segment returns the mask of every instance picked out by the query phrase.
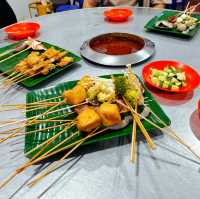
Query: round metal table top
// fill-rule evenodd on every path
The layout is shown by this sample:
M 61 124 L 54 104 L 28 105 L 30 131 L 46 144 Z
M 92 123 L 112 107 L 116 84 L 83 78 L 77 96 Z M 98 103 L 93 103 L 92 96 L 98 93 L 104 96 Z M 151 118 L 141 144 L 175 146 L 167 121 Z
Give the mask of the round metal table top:
M 165 134 L 156 135 L 153 139 L 158 148 L 153 151 L 149 150 L 146 143 L 142 142 L 138 143 L 138 161 L 135 165 L 130 163 L 130 140 L 126 137 L 95 145 L 91 145 L 70 158 L 66 159 L 62 167 L 46 177 L 41 182 L 31 189 L 24 185 L 34 175 L 50 163 L 35 165 L 17 177 L 3 189 L 0 192 L 0 199 L 16 198 L 31 199 L 39 198 L 50 199 L 61 199 L 65 198 L 74 199 L 133 199 L 167 199 L 171 198 L 176 199 L 199 199 L 200 193 L 199 189 L 200 185 L 200 178 L 199 161 L 186 150 Z M 193 38 L 188 40 L 170 36 L 152 33 L 144 31 L 144 26 L 147 21 L 161 11 L 148 8 L 131 8 L 134 12 L 134 16 L 129 21 L 122 23 L 111 23 L 104 20 L 103 14 L 104 8 L 89 9 L 70 11 L 60 13 L 31 19 L 40 23 L 41 27 L 40 34 L 37 39 L 54 44 L 79 54 L 80 47 L 83 42 L 97 35 L 110 32 L 125 32 L 135 34 L 152 40 L 156 45 L 156 53 L 148 62 L 154 60 L 177 60 L 192 66 L 199 72 L 200 32 Z M 200 88 L 191 93 L 176 95 L 151 90 L 156 98 L 172 121 L 172 126 L 177 132 L 194 150 L 200 154 L 200 142 L 195 136 L 193 132 L 199 133 L 199 119 L 196 111 L 197 107 L 197 102 L 200 97 Z M 124 71 L 124 68 L 103 67 L 82 60 L 71 69 L 41 85 L 42 88 L 52 86 L 58 83 L 71 80 L 78 79 L 85 74 L 96 76 L 97 75 L 110 74 Z M 23 153 L 24 137 L 0 145 L 0 150 L 1 158 L 0 165 L 0 181 L 26 160 Z M 6 95 L 1 92 L 0 96 L 4 103 L 21 103 L 25 102 L 25 97 L 28 90 L 19 87 L 10 91 Z M 10 113 L 0 114 L 0 120 L 4 119 L 10 114 L 14 117 L 21 116 L 22 112 L 17 111 Z M 145 63 L 140 63 L 133 68 L 136 74 L 140 75 L 142 68 Z M 1 41 L 0 46 L 7 45 L 7 42 Z

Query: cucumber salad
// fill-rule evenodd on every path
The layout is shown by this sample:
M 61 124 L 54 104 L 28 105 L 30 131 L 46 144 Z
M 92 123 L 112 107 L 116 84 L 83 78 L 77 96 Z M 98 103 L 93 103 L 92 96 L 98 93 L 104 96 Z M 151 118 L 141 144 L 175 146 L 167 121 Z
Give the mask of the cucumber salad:
M 187 85 L 185 71 L 184 73 L 181 69 L 173 67 L 174 66 L 166 66 L 163 70 L 159 70 L 154 68 L 151 68 L 151 75 L 150 77 L 153 84 L 158 87 L 174 90 L 174 91 L 178 90 L 182 87 L 184 87 Z

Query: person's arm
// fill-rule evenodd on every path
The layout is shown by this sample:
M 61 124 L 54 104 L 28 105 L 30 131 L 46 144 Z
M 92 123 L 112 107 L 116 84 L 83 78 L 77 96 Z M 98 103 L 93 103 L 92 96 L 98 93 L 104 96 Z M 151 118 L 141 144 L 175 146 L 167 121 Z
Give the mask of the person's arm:
M 83 7 L 84 8 L 90 8 L 98 6 L 97 5 L 97 0 L 84 0 Z
M 137 4 L 137 0 L 131 0 L 129 5 L 134 6 Z
M 165 7 L 165 1 L 163 0 L 154 0 L 152 1 L 153 7 L 152 5 L 153 8 L 164 9 Z

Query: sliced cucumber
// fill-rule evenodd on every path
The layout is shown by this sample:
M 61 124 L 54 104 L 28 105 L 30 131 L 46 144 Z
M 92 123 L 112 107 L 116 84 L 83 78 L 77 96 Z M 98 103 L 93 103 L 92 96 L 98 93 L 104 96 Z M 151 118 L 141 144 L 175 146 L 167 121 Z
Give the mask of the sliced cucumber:
M 185 72 L 182 72 L 181 69 L 178 69 L 172 66 L 168 66 L 161 70 L 153 69 L 152 67 L 151 72 L 152 70 L 151 79 L 152 83 L 153 83 L 157 86 L 164 88 L 169 88 L 173 90 L 177 90 L 181 88 L 182 86 L 186 86 L 186 79 Z

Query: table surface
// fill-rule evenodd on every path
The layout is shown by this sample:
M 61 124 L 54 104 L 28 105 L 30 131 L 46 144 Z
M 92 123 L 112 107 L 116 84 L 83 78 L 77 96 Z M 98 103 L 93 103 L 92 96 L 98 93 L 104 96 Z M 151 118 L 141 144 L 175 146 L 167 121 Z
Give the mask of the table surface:
M 73 157 L 63 161 L 64 165 L 41 181 L 41 182 L 31 189 L 24 185 L 35 173 L 51 162 L 34 166 L 18 176 L 0 192 L 0 199 L 17 198 L 29 198 L 62 199 L 66 198 L 71 199 L 129 199 L 133 198 L 138 199 L 186 199 L 190 198 L 195 199 L 199 199 L 200 195 L 200 176 L 199 161 L 183 147 L 166 135 L 161 134 L 154 137 L 154 141 L 157 145 L 157 149 L 153 151 L 149 150 L 146 143 L 142 142 L 138 143 L 138 161 L 135 165 L 130 163 L 130 138 L 126 137 L 95 145 L 92 145 L 84 149 L 82 153 L 78 153 Z M 118 24 L 106 22 L 103 16 L 104 8 L 93 9 L 70 11 L 32 19 L 40 23 L 42 27 L 38 39 L 54 44 L 79 54 L 79 49 L 82 43 L 86 40 L 97 35 L 109 32 L 126 32 L 140 35 L 148 38 L 155 42 L 156 46 L 156 53 L 151 59 L 134 67 L 135 72 L 140 75 L 144 64 L 154 60 L 177 60 L 192 66 L 199 72 L 200 32 L 193 39 L 184 39 L 144 31 L 144 26 L 146 22 L 161 11 L 147 8 L 133 8 L 134 13 L 134 17 L 127 22 Z M 152 92 L 172 121 L 171 125 L 177 132 L 196 152 L 200 154 L 200 142 L 195 136 L 193 132 L 198 133 L 200 128 L 198 125 L 199 120 L 197 112 L 197 102 L 200 97 L 200 89 L 196 89 L 194 92 L 180 95 L 171 95 L 156 91 Z M 23 148 L 24 138 L 22 137 L 0 145 L 0 154 L 1 158 L 0 165 L 0 180 L 7 176 L 7 175 L 25 161 L 23 154 Z M 46 83 L 43 88 L 55 85 L 58 83 L 70 80 L 78 79 L 84 75 L 88 74 L 93 76 L 123 72 L 125 68 L 102 67 L 83 60 L 78 64 L 74 65 L 73 69 L 69 70 Z M 6 94 L 1 92 L 0 96 L 4 103 L 24 103 L 28 90 L 19 87 Z M 17 111 L 0 115 L 1 120 L 7 117 L 21 117 L 23 114 Z M 8 43 L 0 42 L 1 47 Z

